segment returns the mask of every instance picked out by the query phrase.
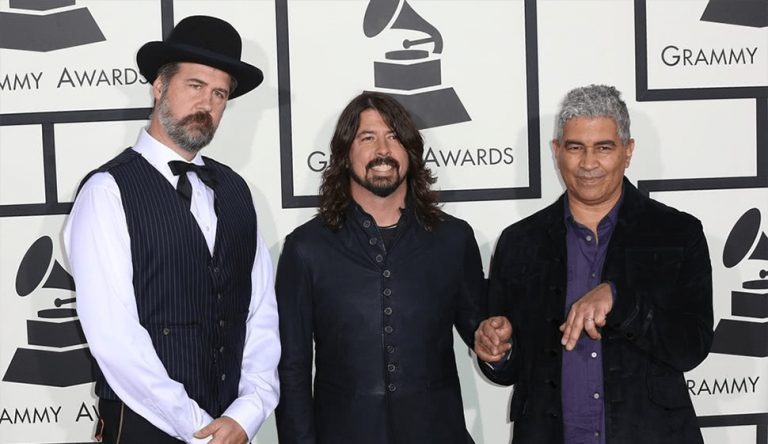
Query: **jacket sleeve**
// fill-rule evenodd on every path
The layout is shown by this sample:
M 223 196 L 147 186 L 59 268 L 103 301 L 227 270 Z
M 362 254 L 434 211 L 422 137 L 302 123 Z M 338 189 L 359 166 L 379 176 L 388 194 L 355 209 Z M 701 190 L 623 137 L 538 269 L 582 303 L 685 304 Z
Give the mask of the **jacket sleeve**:
M 679 235 L 684 237 L 682 248 L 671 248 L 664 251 L 645 250 L 641 258 L 631 262 L 629 250 L 624 252 L 626 263 L 623 269 L 614 269 L 604 277 L 615 285 L 616 291 L 615 303 L 607 318 L 607 324 L 644 351 L 677 371 L 685 372 L 694 368 L 706 358 L 713 340 L 712 275 L 707 243 L 700 222 L 694 219 Z
M 492 366 L 478 358 L 479 367 L 484 375 L 489 378 L 492 382 L 503 385 L 511 385 L 516 383 L 519 377 L 521 360 L 520 345 L 516 338 L 515 305 L 515 296 L 509 283 L 506 257 L 508 256 L 508 249 L 513 247 L 508 235 L 505 231 L 499 239 L 491 261 L 488 286 L 487 317 L 496 316 L 506 316 L 512 325 L 512 347 L 507 361 Z
M 486 285 L 479 249 L 471 227 L 465 223 L 467 232 L 465 239 L 462 269 L 463 274 L 458 292 L 458 308 L 455 321 L 456 328 L 462 339 L 471 349 L 474 345 L 474 334 L 485 313 L 487 303 L 486 298 Z
M 280 401 L 276 410 L 276 422 L 279 439 L 282 444 L 315 443 L 315 433 L 312 388 L 313 338 L 312 300 L 311 295 L 312 291 L 311 278 L 304 259 L 293 235 L 288 235 L 277 267 L 276 286 L 282 353 L 278 369 L 281 389 Z

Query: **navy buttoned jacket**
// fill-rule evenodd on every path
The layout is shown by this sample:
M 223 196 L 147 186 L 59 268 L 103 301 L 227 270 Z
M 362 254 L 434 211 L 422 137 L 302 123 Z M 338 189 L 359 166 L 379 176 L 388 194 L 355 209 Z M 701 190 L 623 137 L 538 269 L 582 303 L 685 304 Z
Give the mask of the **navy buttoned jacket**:
M 279 262 L 276 281 L 282 348 L 280 366 L 281 397 L 277 412 L 277 428 L 281 443 L 314 443 L 419 444 L 432 442 L 464 444 L 472 442 L 466 430 L 454 353 L 453 334 L 454 325 L 466 344 L 472 347 L 474 333 L 485 311 L 484 276 L 477 244 L 471 227 L 465 222 L 448 215 L 431 231 L 426 231 L 410 208 L 403 210 L 396 236 L 389 249 L 384 245 L 375 221 L 354 202 L 348 206 L 343 227 L 331 231 L 318 216 L 298 228 L 287 237 Z
M 624 194 L 617 224 L 610 240 L 602 274 L 603 280 L 612 282 L 616 288 L 615 301 L 602 333 L 606 444 L 699 444 L 703 441 L 683 374 L 700 364 L 709 352 L 713 337 L 712 282 L 710 259 L 701 224 L 697 219 L 644 196 L 625 178 L 623 186 Z M 561 367 L 563 349 L 560 344 L 562 334 L 558 328 L 564 321 L 567 274 L 566 228 L 564 218 L 565 198 L 561 198 L 552 205 L 505 229 L 498 242 L 491 266 L 489 296 L 490 313 L 508 316 L 513 327 L 513 352 L 506 365 L 496 370 L 482 363 L 481 370 L 494 382 L 514 386 L 509 417 L 514 424 L 513 444 L 562 444 L 564 439 L 560 386 L 569 382 L 562 380 Z

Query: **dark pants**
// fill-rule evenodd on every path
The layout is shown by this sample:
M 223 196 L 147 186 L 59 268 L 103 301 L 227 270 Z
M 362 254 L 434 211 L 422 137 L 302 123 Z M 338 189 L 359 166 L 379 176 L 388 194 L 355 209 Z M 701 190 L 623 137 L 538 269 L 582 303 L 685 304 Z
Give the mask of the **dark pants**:
M 96 430 L 97 438 L 101 435 L 101 442 L 108 444 L 176 444 L 182 442 L 170 436 L 153 425 L 129 408 L 123 402 L 104 399 L 99 399 L 99 412 L 101 421 Z

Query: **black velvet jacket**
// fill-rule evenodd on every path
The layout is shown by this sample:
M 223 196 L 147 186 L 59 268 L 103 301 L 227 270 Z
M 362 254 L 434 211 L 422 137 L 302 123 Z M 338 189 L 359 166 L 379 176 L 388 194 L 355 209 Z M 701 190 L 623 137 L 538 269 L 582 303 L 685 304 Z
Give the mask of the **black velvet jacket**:
M 333 232 L 316 217 L 300 227 L 287 237 L 279 262 L 276 283 L 282 350 L 280 366 L 281 397 L 277 412 L 277 427 L 281 443 L 332 443 L 401 444 L 446 443 L 464 444 L 468 442 L 453 346 L 454 325 L 466 344 L 472 346 L 474 333 L 485 311 L 484 277 L 478 247 L 471 228 L 466 222 L 446 215 L 432 232 L 427 232 L 410 209 L 403 210 L 396 238 L 390 248 L 384 247 L 375 221 L 354 203 L 347 210 L 344 226 Z M 315 370 L 314 387 L 312 383 L 313 345 Z
M 683 375 L 703 361 L 709 352 L 713 335 L 712 286 L 711 268 L 707 246 L 700 222 L 695 218 L 643 196 L 625 177 L 623 203 L 620 209 L 618 222 L 609 244 L 602 277 L 616 286 L 616 298 L 602 333 L 606 434 L 606 444 L 690 444 L 703 442 Z M 564 322 L 567 273 L 566 231 L 563 214 L 565 201 L 562 196 L 556 203 L 503 230 L 491 265 L 489 299 L 491 314 L 506 314 L 513 326 L 513 354 L 506 366 L 496 371 L 482 364 L 482 371 L 494 382 L 514 386 L 509 418 L 514 422 L 513 444 L 559 444 L 563 442 L 563 430 L 560 387 L 562 354 L 560 325 Z

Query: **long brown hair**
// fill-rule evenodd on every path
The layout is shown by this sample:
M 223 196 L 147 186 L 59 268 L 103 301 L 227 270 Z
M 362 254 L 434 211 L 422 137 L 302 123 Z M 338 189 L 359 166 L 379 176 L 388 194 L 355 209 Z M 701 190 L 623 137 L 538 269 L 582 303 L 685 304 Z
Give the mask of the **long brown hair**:
M 407 153 L 409 162 L 407 177 L 408 203 L 413 205 L 417 218 L 427 231 L 431 231 L 439 222 L 441 213 L 437 204 L 437 194 L 429 188 L 437 180 L 426 166 L 423 156 L 424 146 L 422 137 L 407 110 L 393 98 L 384 94 L 372 92 L 364 92 L 353 99 L 342 112 L 339 118 L 330 144 L 331 152 L 329 164 L 323 173 L 320 189 L 320 200 L 319 215 L 327 226 L 334 230 L 339 229 L 343 223 L 345 210 L 352 199 L 350 189 L 349 150 L 359 128 L 361 112 L 370 109 L 377 110 L 389 127 L 394 131 Z

